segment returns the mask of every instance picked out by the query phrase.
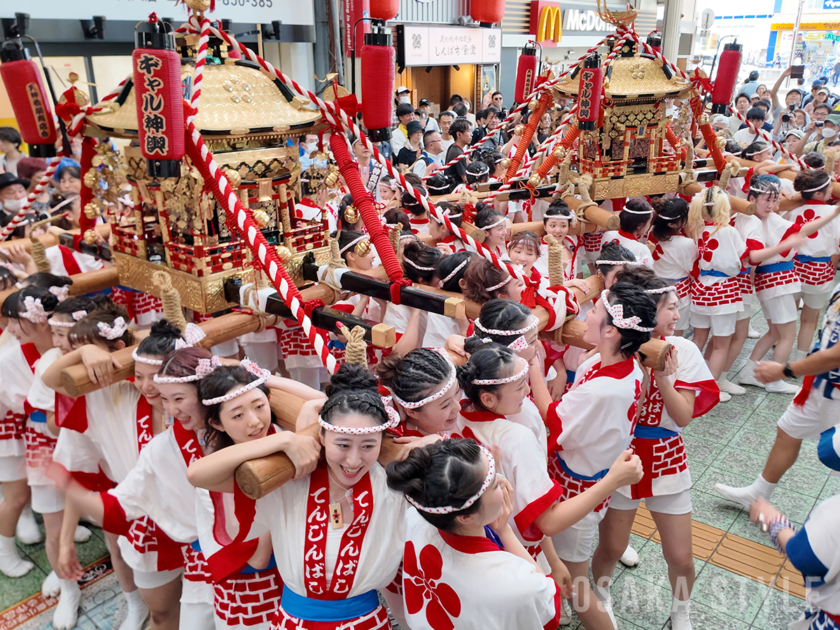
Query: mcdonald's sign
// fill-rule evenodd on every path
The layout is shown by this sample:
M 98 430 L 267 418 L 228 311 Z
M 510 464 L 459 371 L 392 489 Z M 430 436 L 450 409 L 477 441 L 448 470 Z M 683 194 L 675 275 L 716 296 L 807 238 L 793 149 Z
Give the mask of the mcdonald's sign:
M 563 29 L 563 21 L 560 2 L 541 0 L 536 0 L 531 3 L 530 22 L 530 33 L 535 36 L 536 41 L 547 47 L 554 47 L 561 41 Z

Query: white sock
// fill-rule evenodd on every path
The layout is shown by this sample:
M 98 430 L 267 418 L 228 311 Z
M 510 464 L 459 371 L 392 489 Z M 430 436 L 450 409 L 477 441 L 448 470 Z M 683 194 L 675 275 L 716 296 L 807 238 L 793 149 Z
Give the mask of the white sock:
M 690 600 L 680 600 L 673 596 L 671 609 L 672 613 L 677 612 L 688 612 L 690 605 Z
M 16 546 L 14 537 L 8 537 L 0 535 L 0 572 L 10 577 L 21 577 L 26 574 L 34 568 L 34 564 L 20 557 Z
M 617 628 L 617 624 L 612 606 L 610 586 L 604 587 L 594 584 L 594 592 L 600 601 L 604 606 L 614 627 Z
M 70 630 L 75 627 L 78 617 L 78 612 L 81 595 L 80 589 L 77 583 L 73 581 L 61 579 L 61 593 L 59 597 L 59 602 L 55 610 L 53 618 L 53 625 L 56 630 Z
M 791 359 L 793 361 L 799 361 L 803 359 L 807 356 L 807 352 L 808 351 L 804 350 L 795 349 L 794 351 L 793 349 L 793 355 Z
M 43 536 L 32 511 L 28 504 L 22 512 L 16 527 L 16 535 L 19 540 L 26 544 L 37 544 L 43 541 Z
M 759 496 L 769 501 L 770 498 L 777 485 L 776 483 L 771 483 L 765 480 L 762 475 L 759 475 L 755 482 L 751 486 Z
M 127 603 L 126 618 L 120 626 L 118 630 L 142 630 L 145 621 L 149 614 L 149 610 L 142 598 L 138 589 L 132 592 L 123 592 Z

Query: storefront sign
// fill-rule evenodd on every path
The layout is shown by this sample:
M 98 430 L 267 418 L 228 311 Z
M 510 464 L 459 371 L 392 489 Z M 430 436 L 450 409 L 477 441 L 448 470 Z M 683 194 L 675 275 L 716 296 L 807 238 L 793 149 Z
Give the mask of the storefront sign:
M 344 0 L 343 4 L 344 14 L 344 19 L 343 23 L 345 55 L 349 57 L 352 53 L 353 45 L 353 26 L 359 20 L 364 17 L 369 17 L 369 0 Z M 355 39 L 356 55 L 360 56 L 362 46 L 364 42 L 364 34 L 370 31 L 368 21 L 359 22 L 356 29 Z
M 150 13 L 155 11 L 159 17 L 171 17 L 177 22 L 186 21 L 187 14 L 183 4 L 174 0 L 75 0 L 71 2 L 56 2 L 56 0 L 28 0 L 24 3 L 20 3 L 17 9 L 27 12 L 32 19 L 91 19 L 94 15 L 104 16 L 109 20 L 117 21 L 128 20 L 134 21 L 147 20 Z M 212 20 L 229 19 L 236 23 L 254 23 L 269 24 L 274 20 L 279 20 L 285 25 L 314 25 L 313 0 L 216 0 L 215 9 L 209 16 Z M 4 16 L 11 17 L 11 1 Z
M 600 19 L 597 12 L 580 5 L 569 5 L 556 1 L 536 0 L 530 4 L 530 34 L 545 47 L 556 47 L 562 40 L 563 35 L 572 36 L 592 35 L 614 31 L 614 27 Z
M 840 10 L 840 0 L 823 0 L 823 10 Z
M 798 30 L 801 32 L 803 31 L 818 30 L 824 31 L 827 30 L 836 30 L 840 29 L 840 22 L 832 22 L 828 23 L 801 23 Z M 771 31 L 788 31 L 793 30 L 794 24 L 792 23 L 775 23 L 771 25 Z
M 501 29 L 441 27 L 405 26 L 400 28 L 401 35 L 398 39 L 398 58 L 404 67 L 423 66 L 440 66 L 466 64 L 492 64 L 499 63 L 501 59 Z

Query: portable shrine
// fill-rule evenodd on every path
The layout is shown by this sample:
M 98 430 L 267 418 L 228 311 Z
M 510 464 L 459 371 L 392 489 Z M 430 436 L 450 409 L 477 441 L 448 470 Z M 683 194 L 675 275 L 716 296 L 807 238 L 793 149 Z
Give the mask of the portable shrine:
M 171 100 L 179 107 L 190 98 L 198 39 L 196 35 L 179 36 L 172 51 L 140 47 L 142 33 L 138 32 L 138 47 L 134 55 L 134 70 L 109 111 L 88 115 L 86 131 L 91 136 L 130 139 L 119 166 L 133 185 L 134 216 L 121 221 L 111 213 L 105 212 L 112 225 L 112 250 L 122 286 L 156 295 L 151 275 L 163 265 L 170 269 L 174 285 L 182 295 L 184 306 L 201 313 L 214 313 L 235 305 L 224 298 L 224 281 L 239 277 L 244 284 L 253 280 L 252 256 L 246 244 L 225 221 L 226 216 L 196 168 L 183 153 L 173 161 L 170 154 L 180 135 L 183 148 L 183 127 L 172 130 L 171 138 L 154 120 L 155 109 L 166 106 L 166 63 L 150 62 L 158 52 L 174 53 L 179 82 Z M 297 285 L 304 283 L 300 268 L 303 257 L 311 251 L 324 263 L 329 256 L 327 220 L 324 216 L 307 222 L 294 219 L 295 201 L 301 200 L 299 146 L 287 146 L 287 140 L 322 128 L 320 113 L 253 62 L 229 57 L 223 41 L 211 38 L 201 85 L 201 105 L 194 124 L 243 205 L 251 209 L 254 219 Z M 115 166 L 109 154 L 93 164 L 102 173 Z M 106 196 L 97 195 L 91 214 L 105 208 Z M 326 175 L 327 184 L 338 181 Z M 148 88 L 161 87 L 158 93 Z

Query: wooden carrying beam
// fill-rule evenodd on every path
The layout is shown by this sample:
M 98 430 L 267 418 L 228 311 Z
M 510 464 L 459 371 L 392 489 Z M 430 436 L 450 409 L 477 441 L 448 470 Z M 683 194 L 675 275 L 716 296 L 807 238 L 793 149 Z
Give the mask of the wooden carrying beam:
M 256 332 L 260 327 L 259 319 L 255 316 L 243 313 L 230 313 L 198 324 L 207 336 L 196 345 L 208 348 L 248 333 Z M 87 370 L 84 365 L 75 365 L 62 371 L 61 378 L 63 387 L 70 396 L 77 397 L 100 389 L 101 385 L 91 382 Z M 137 345 L 116 351 L 112 355 L 122 367 L 115 370 L 113 381 L 126 379 L 134 375 L 134 362 L 131 354 Z
M 283 453 L 276 453 L 268 456 L 243 462 L 235 471 L 235 480 L 245 495 L 253 499 L 259 499 L 294 478 L 295 470 L 291 460 Z M 295 431 L 295 423 L 303 403 L 302 399 L 284 392 L 273 390 L 270 399 L 270 405 L 281 427 L 286 430 Z M 382 447 L 378 461 L 383 467 L 394 461 L 402 446 L 393 442 L 393 434 L 384 433 Z M 300 430 L 299 435 L 306 435 L 317 439 L 320 431 L 320 427 L 317 423 Z
M 730 202 L 731 209 L 735 212 L 740 212 L 751 216 L 755 211 L 755 203 L 750 203 L 744 199 L 728 195 Z M 707 189 L 705 187 L 695 183 L 691 183 L 684 187 L 684 194 L 689 195 L 694 195 Z
M 119 279 L 116 267 L 109 266 L 98 270 L 86 272 L 70 276 L 73 281 L 69 293 L 73 296 L 97 292 L 118 285 Z M 20 289 L 15 288 L 2 291 L 0 291 L 0 306 L 4 302 L 7 297 Z
M 543 221 L 531 221 L 533 222 L 514 223 L 512 226 L 512 234 L 527 231 L 531 231 L 535 233 L 539 236 L 544 236 L 546 233 Z M 578 235 L 597 232 L 600 228 L 597 224 L 588 222 L 575 221 L 574 225 L 569 228 L 568 235 Z
M 5 250 L 17 244 L 23 244 L 27 252 L 31 252 L 31 247 L 32 243 L 30 238 L 20 238 L 0 242 L 0 250 Z M 51 233 L 47 233 L 37 237 L 36 238 L 47 248 L 54 246 L 59 245 L 59 234 Z M 110 223 L 105 223 L 94 227 L 101 237 L 107 240 L 110 236 Z M 78 234 L 80 230 L 76 229 L 68 232 L 65 234 Z

